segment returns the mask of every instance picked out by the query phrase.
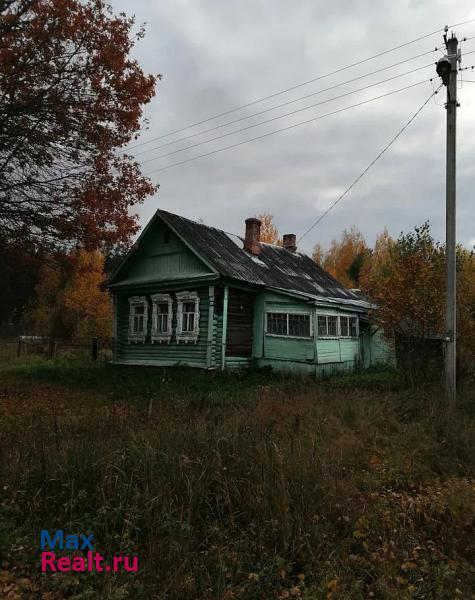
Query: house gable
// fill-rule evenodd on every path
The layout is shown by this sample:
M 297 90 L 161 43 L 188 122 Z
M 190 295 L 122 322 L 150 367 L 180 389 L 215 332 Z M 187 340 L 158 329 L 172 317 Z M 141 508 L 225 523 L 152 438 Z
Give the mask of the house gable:
M 145 285 L 153 283 L 157 284 L 191 279 L 210 278 L 217 275 L 216 271 L 203 261 L 193 249 L 171 229 L 157 214 L 140 237 L 127 257 L 116 272 L 112 276 L 108 284 L 112 288 L 133 285 Z

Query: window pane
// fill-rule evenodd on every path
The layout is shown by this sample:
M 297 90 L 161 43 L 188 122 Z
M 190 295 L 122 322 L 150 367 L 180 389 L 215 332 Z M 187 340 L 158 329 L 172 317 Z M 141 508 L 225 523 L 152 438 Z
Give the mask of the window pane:
M 337 336 L 337 317 L 335 316 L 328 316 L 328 336 Z
M 194 313 L 184 313 L 183 316 L 183 322 L 182 331 L 185 332 L 193 332 L 194 330 L 194 317 L 195 317 Z
M 168 303 L 161 303 L 157 304 L 157 313 L 160 314 L 168 314 Z
M 349 325 L 350 333 L 349 335 L 352 337 L 357 337 L 357 332 L 358 332 L 357 328 L 358 318 L 356 317 L 350 317 L 349 321 L 350 321 Z
M 267 313 L 267 333 L 277 335 L 287 335 L 287 314 L 283 313 Z
M 310 336 L 310 315 L 289 314 L 289 335 L 293 336 L 306 337 Z
M 145 307 L 142 305 L 138 306 L 135 306 L 134 309 L 134 313 L 137 315 L 143 315 L 145 311 Z
M 325 316 L 320 315 L 316 318 L 318 319 L 318 336 L 321 337 L 325 337 L 327 334 L 327 317 Z
M 183 313 L 194 313 L 195 311 L 195 302 L 185 302 L 183 305 Z
M 164 333 L 168 331 L 168 315 L 164 315 L 160 314 L 162 315 L 158 315 L 157 322 L 157 331 L 160 333 Z
M 136 333 L 142 333 L 144 330 L 144 316 L 142 315 L 136 315 L 135 317 L 134 315 L 133 328 L 133 332 Z
M 340 318 L 340 335 L 344 337 L 348 337 L 349 335 L 349 321 L 348 317 L 342 316 Z

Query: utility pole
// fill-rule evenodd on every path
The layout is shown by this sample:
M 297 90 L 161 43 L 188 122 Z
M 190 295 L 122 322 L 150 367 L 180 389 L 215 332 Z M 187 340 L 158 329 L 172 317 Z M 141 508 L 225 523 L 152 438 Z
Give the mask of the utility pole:
M 445 357 L 445 392 L 448 403 L 454 405 L 456 401 L 456 111 L 458 106 L 457 99 L 457 73 L 460 57 L 458 49 L 458 41 L 454 34 L 447 40 L 448 27 L 446 25 L 444 39 L 448 53 L 438 61 L 436 70 L 447 90 L 447 100 L 446 104 L 447 118 L 446 149 L 446 285 L 446 334 Z

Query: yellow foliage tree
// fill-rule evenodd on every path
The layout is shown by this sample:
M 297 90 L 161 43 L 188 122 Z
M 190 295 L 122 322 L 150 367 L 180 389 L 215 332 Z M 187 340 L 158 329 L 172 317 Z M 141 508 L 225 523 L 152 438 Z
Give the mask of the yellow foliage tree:
M 325 258 L 325 252 L 321 244 L 317 243 L 314 247 L 312 253 L 312 258 L 319 266 L 323 266 L 324 256 Z
M 260 240 L 262 242 L 271 244 L 282 245 L 282 242 L 279 238 L 279 234 L 277 229 L 273 222 L 273 216 L 268 213 L 262 213 L 256 217 L 261 221 Z
M 386 275 L 389 268 L 389 264 L 391 259 L 391 250 L 395 243 L 394 239 L 390 236 L 386 227 L 385 227 L 382 233 L 377 236 L 373 250 L 368 253 L 361 270 L 359 281 L 361 287 L 366 288 L 370 287 L 373 279 L 378 280 Z
M 351 288 L 358 287 L 359 275 L 364 263 L 365 258 L 367 254 L 367 248 L 365 240 L 362 234 L 356 227 L 352 227 L 350 231 L 344 230 L 339 240 L 333 239 L 328 250 L 324 252 L 321 245 L 317 244 L 314 248 L 313 255 L 314 260 L 335 278 L 344 285 Z
M 104 268 L 104 256 L 98 251 L 79 250 L 71 256 L 72 268 L 71 278 L 62 295 L 62 304 L 64 312 L 64 319 L 72 334 L 73 340 L 82 343 L 86 343 L 93 337 L 104 339 L 111 336 L 112 308 L 109 293 L 102 288 L 105 281 Z

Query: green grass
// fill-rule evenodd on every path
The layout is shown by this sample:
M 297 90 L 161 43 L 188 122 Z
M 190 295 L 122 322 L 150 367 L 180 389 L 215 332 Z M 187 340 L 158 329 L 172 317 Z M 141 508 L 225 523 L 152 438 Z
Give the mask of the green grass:
M 263 370 L 236 375 L 179 369 L 119 368 L 102 363 L 28 360 L 5 362 L 0 368 L 1 411 L 0 434 L 0 532 L 1 556 L 8 562 L 7 576 L 21 573 L 31 579 L 31 588 L 54 598 L 240 599 L 305 598 L 469 598 L 475 585 L 474 557 L 475 443 L 474 397 L 470 390 L 463 391 L 459 410 L 448 410 L 435 387 L 408 390 L 396 372 L 378 370 L 333 378 L 322 382 L 286 378 Z M 107 555 L 137 553 L 141 570 L 138 575 L 37 577 L 39 528 L 92 531 L 97 548 Z

